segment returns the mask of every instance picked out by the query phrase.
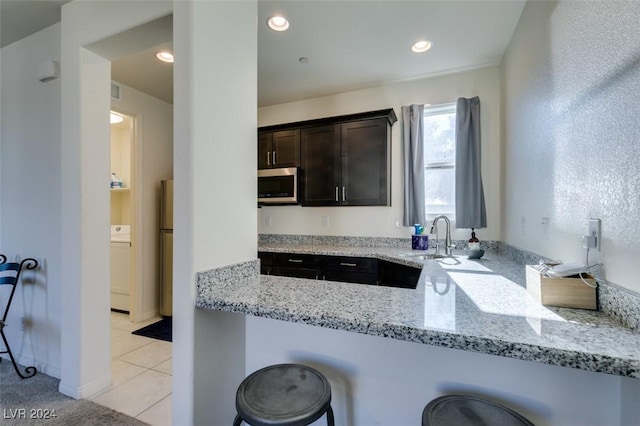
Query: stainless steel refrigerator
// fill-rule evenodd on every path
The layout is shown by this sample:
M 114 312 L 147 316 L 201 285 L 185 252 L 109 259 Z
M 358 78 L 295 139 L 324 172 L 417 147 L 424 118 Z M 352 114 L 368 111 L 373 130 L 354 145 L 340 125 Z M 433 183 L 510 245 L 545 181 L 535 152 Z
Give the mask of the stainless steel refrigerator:
M 160 314 L 166 316 L 172 316 L 172 303 L 173 249 L 173 180 L 161 181 L 161 198 L 160 227 L 160 249 L 161 292 L 161 305 Z

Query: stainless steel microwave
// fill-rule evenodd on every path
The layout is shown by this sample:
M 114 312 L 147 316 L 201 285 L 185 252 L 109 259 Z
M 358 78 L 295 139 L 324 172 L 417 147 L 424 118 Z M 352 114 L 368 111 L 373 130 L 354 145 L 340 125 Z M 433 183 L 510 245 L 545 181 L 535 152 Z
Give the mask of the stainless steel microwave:
M 298 193 L 298 167 L 287 168 L 265 169 L 258 170 L 258 204 L 299 204 Z

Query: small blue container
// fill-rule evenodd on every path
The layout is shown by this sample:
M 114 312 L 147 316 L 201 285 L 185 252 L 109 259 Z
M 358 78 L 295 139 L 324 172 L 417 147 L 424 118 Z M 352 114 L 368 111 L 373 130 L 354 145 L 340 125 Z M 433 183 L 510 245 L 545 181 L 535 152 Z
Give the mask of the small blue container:
M 429 248 L 428 239 L 428 235 L 412 235 L 412 249 L 415 250 L 426 250 Z

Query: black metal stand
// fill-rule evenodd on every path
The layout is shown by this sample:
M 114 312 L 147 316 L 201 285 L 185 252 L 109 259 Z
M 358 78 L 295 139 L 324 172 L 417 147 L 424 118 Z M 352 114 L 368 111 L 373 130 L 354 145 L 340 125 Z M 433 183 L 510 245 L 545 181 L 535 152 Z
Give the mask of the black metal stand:
M 6 351 L 0 351 L 0 354 L 8 354 L 16 372 L 22 379 L 33 377 L 37 372 L 36 368 L 32 366 L 25 368 L 25 375 L 20 371 L 12 353 L 4 332 L 4 328 L 6 324 L 6 320 L 8 313 L 19 279 L 23 267 L 29 270 L 37 269 L 38 263 L 34 258 L 27 258 L 18 263 L 11 262 L 7 263 L 7 259 L 5 255 L 0 254 L 0 271 L 8 271 L 14 273 L 7 276 L 0 276 L 0 285 L 11 285 L 12 289 L 8 300 L 6 304 L 2 318 L 0 321 L 0 332 Z

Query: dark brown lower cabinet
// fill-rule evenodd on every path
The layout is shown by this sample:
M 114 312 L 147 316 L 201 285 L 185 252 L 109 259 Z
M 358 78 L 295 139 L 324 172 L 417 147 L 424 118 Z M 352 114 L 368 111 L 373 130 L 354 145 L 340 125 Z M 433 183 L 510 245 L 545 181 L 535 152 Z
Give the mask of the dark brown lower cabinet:
M 323 256 L 322 263 L 323 278 L 326 280 L 364 284 L 376 285 L 377 281 L 377 259 L 371 258 L 332 256 Z
M 317 279 L 321 278 L 322 257 L 318 255 L 304 254 L 278 253 L 273 253 L 273 266 L 271 274 L 276 275 L 312 279 Z
M 258 252 L 258 257 L 261 261 L 261 274 L 311 279 L 321 279 L 342 282 L 415 289 L 421 273 L 421 269 L 373 258 L 367 258 L 347 256 L 329 256 L 305 254 Z
M 387 261 L 379 260 L 378 263 L 378 285 L 385 286 L 415 289 L 420 276 L 421 270 L 416 268 Z
M 262 252 L 258 251 L 258 258 L 260 261 L 260 274 L 265 275 L 270 275 L 272 271 L 273 259 L 273 254 L 269 252 Z

